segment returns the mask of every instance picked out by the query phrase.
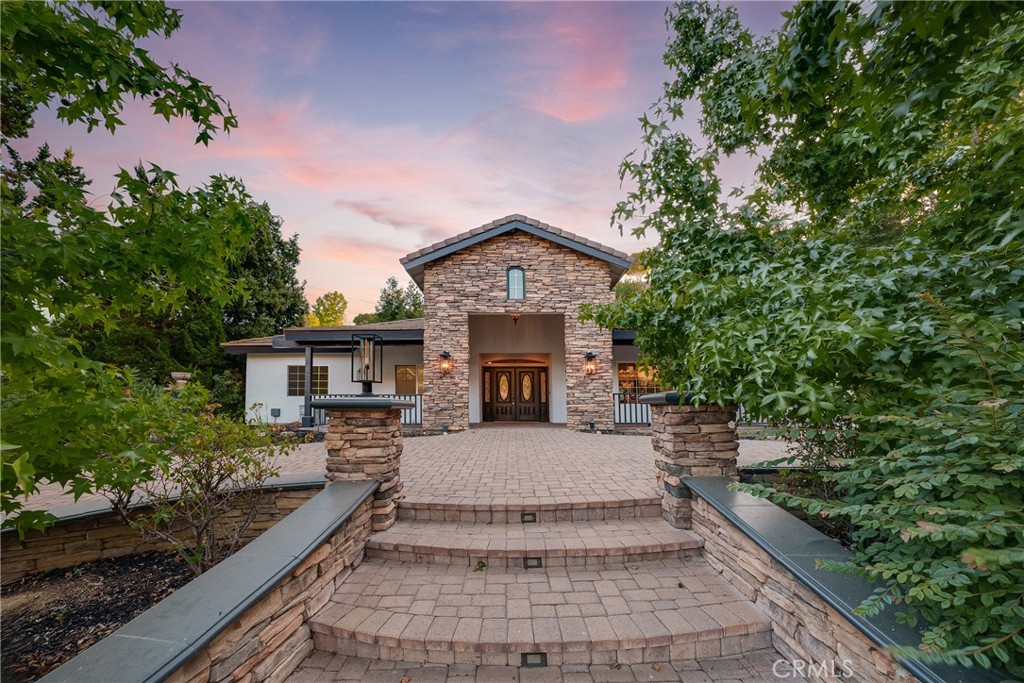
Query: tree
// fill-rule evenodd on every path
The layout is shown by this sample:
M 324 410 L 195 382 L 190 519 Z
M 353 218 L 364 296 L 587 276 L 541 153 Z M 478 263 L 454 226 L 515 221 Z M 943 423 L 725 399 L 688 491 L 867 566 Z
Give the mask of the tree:
M 317 298 L 312 307 L 311 311 L 306 317 L 306 325 L 311 326 L 338 326 L 344 324 L 347 301 L 343 294 L 337 291 L 329 291 Z
M 272 215 L 267 208 L 254 206 L 252 210 L 257 218 L 255 234 L 246 247 L 229 266 L 229 274 L 245 288 L 245 295 L 231 301 L 223 307 L 223 322 L 226 338 L 230 340 L 268 336 L 280 333 L 284 328 L 301 324 L 308 308 L 305 298 L 304 282 L 299 282 L 296 272 L 301 252 L 296 234 L 285 240 L 282 235 L 282 221 L 280 217 Z
M 87 3 L 4 2 L 0 7 L 0 66 L 2 70 L 4 174 L 2 179 L 0 300 L 4 430 L 0 471 L 0 507 L 7 514 L 20 510 L 20 497 L 34 492 L 39 480 L 69 484 L 76 495 L 110 483 L 147 479 L 161 456 L 151 437 L 160 429 L 173 429 L 174 407 L 135 384 L 131 373 L 83 354 L 78 339 L 60 330 L 96 327 L 110 332 L 135 315 L 162 316 L 187 309 L 189 302 L 201 299 L 224 305 L 241 291 L 228 272 L 232 257 L 250 242 L 267 209 L 254 204 L 240 180 L 216 176 L 199 188 L 181 190 L 173 173 L 152 164 L 118 172 L 108 207 L 91 208 L 85 188 L 89 183 L 73 165 L 70 153 L 54 159 L 44 147 L 30 163 L 21 163 L 8 142 L 29 135 L 35 110 L 52 102 L 59 119 L 117 130 L 125 96 L 141 99 L 163 118 L 187 116 L 198 125 L 197 142 L 207 143 L 217 131 L 226 131 L 238 125 L 225 100 L 178 66 L 159 67 L 137 43 L 146 36 L 173 34 L 180 24 L 181 14 L 159 2 Z M 44 513 L 25 511 L 3 523 L 25 529 L 53 519 Z
M 378 301 L 375 308 L 374 322 L 381 322 L 421 317 L 423 316 L 423 298 L 415 283 L 410 282 L 404 289 L 400 288 L 397 279 L 393 277 L 389 277 L 384 288 L 381 289 Z
M 353 319 L 353 324 L 358 325 L 362 325 L 369 324 L 377 322 L 376 314 L 372 313 L 362 313 L 356 315 Z
M 250 240 L 235 253 L 228 267 L 228 276 L 238 285 L 237 295 L 223 304 L 199 296 L 178 309 L 159 313 L 146 312 L 121 315 L 113 329 L 100 324 L 75 327 L 70 320 L 57 324 L 60 334 L 77 339 L 85 356 L 104 363 L 131 368 L 136 380 L 165 384 L 173 371 L 193 372 L 192 381 L 201 382 L 213 391 L 213 400 L 224 414 L 240 418 L 244 415 L 244 359 L 224 354 L 219 344 L 232 339 L 274 335 L 286 327 L 300 324 L 307 305 L 304 296 L 304 284 L 297 281 L 296 272 L 300 252 L 296 235 L 286 240 L 281 236 L 281 219 L 271 214 L 268 207 L 255 204 L 248 208 L 252 216 L 254 232 Z
M 631 256 L 633 262 L 629 269 L 625 272 L 614 288 L 616 300 L 623 300 L 637 295 L 647 287 L 647 271 L 642 261 L 643 253 L 636 253 Z
M 796 4 L 779 35 L 759 40 L 741 26 L 734 10 L 707 4 L 679 5 L 668 14 L 673 37 L 664 56 L 675 77 L 641 122 L 644 148 L 624 161 L 619 173 L 636 187 L 616 209 L 613 224 L 659 234 L 659 245 L 645 254 L 650 286 L 639 295 L 593 311 L 599 323 L 636 329 L 642 357 L 667 385 L 689 389 L 698 402 L 743 403 L 751 413 L 828 428 L 837 418 L 851 425 L 852 455 L 839 461 L 842 470 L 821 475 L 835 486 L 839 502 L 752 486 L 753 491 L 816 513 L 851 521 L 855 561 L 831 568 L 858 573 L 877 583 L 876 593 L 858 609 L 868 615 L 893 604 L 903 604 L 902 621 L 927 621 L 920 647 L 909 654 L 983 666 L 998 662 L 1017 675 L 1024 673 L 1024 442 L 1024 351 L 1021 346 L 1024 281 L 1024 154 L 1024 9 L 1013 5 L 954 3 L 828 3 Z M 758 163 L 755 185 L 726 204 L 716 166 L 723 156 L 752 153 Z M 699 104 L 701 139 L 692 139 L 678 130 L 687 104 Z

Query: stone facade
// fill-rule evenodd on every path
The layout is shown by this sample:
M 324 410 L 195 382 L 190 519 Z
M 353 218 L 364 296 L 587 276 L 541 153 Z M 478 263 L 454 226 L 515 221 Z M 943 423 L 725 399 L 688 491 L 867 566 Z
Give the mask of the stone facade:
M 597 430 L 613 428 L 612 340 L 610 331 L 600 329 L 596 324 L 580 321 L 580 303 L 609 303 L 614 300 L 608 263 L 525 232 L 512 232 L 492 238 L 427 264 L 424 270 L 424 428 L 461 430 L 469 427 L 470 344 L 469 317 L 475 314 L 562 314 L 564 322 L 567 410 L 567 427 L 584 430 L 592 421 Z M 506 271 L 514 265 L 525 269 L 525 300 L 508 300 Z M 585 374 L 582 361 L 588 350 L 598 354 L 596 373 Z M 452 368 L 448 374 L 442 373 L 437 359 L 444 350 L 451 354 Z
M 918 680 L 898 663 L 892 655 L 872 642 L 838 612 L 827 604 L 706 502 L 695 495 L 692 502 L 692 528 L 705 538 L 705 559 L 772 619 L 772 644 L 786 660 L 813 663 L 822 670 L 836 674 L 821 676 L 823 680 L 856 680 L 871 683 L 908 683 Z
M 684 405 L 652 404 L 652 443 L 655 453 L 657 488 L 661 497 L 664 518 L 675 528 L 690 528 L 690 494 L 685 485 L 685 476 L 725 476 L 737 478 L 738 439 L 733 423 L 736 413 L 735 408 L 724 409 L 717 405 Z
M 397 408 L 381 409 L 349 408 L 327 410 L 329 421 L 325 443 L 327 451 L 326 476 L 329 481 L 361 481 L 371 479 L 382 482 L 374 497 L 372 529 L 376 532 L 391 528 L 397 519 L 397 504 L 402 492 L 402 484 L 399 475 L 399 462 L 403 447 L 401 421 L 401 410 Z

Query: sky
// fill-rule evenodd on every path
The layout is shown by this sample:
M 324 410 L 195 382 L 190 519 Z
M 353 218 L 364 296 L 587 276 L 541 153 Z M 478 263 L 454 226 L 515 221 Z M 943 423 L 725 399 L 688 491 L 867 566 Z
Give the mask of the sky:
M 618 163 L 641 143 L 638 119 L 657 98 L 670 75 L 661 60 L 669 35 L 664 22 L 666 3 L 650 2 L 170 2 L 183 12 L 183 28 L 171 37 L 145 43 L 159 63 L 179 63 L 230 101 L 240 126 L 205 147 L 193 144 L 196 131 L 189 121 L 163 122 L 140 103 L 129 103 L 117 134 L 59 123 L 41 111 L 28 145 L 48 141 L 55 150 L 71 146 L 93 183 L 94 204 L 106 206 L 117 170 L 145 160 L 177 173 L 181 185 L 200 186 L 212 173 L 241 177 L 251 194 L 283 219 L 284 235 L 298 234 L 302 253 L 298 272 L 310 301 L 329 290 L 341 291 L 349 301 L 348 316 L 371 311 L 388 276 L 408 281 L 398 259 L 407 253 L 510 214 L 520 213 L 632 254 L 649 244 L 610 227 L 611 210 L 627 193 L 618 180 Z M 735 3 L 745 24 L 761 34 L 779 28 L 787 3 Z M 750 180 L 751 163 L 737 158 L 720 169 L 728 187 Z

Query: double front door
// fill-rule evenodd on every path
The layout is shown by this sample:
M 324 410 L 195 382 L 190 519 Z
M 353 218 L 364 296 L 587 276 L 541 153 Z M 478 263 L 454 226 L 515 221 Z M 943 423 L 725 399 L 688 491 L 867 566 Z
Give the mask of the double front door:
M 547 421 L 547 368 L 511 368 L 488 368 L 484 370 L 484 421 Z

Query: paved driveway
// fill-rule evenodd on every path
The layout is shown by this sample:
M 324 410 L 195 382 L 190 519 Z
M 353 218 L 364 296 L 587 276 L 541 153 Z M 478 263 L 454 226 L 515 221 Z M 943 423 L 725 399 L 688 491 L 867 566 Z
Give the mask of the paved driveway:
M 406 497 L 450 497 L 466 499 L 541 498 L 581 495 L 590 498 L 621 497 L 644 498 L 654 495 L 653 454 L 650 436 L 591 434 L 549 427 L 512 426 L 477 429 L 446 435 L 406 438 L 400 471 L 406 484 Z M 323 443 L 308 443 L 280 461 L 281 475 L 320 472 L 324 465 L 325 450 Z M 784 442 L 741 440 L 739 463 L 743 465 L 783 456 L 787 447 Z M 48 509 L 73 503 L 73 498 L 56 485 L 47 485 L 25 505 L 30 509 Z M 81 502 L 99 497 L 91 495 L 82 497 Z

